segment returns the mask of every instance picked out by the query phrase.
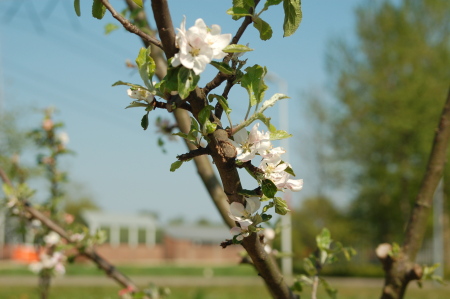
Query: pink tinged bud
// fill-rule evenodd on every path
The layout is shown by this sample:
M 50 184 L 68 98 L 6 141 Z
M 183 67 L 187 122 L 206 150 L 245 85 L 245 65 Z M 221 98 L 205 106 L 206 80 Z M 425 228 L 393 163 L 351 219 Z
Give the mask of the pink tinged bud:
M 50 119 L 45 119 L 42 124 L 42 128 L 46 131 L 50 131 L 53 127 L 53 121 Z

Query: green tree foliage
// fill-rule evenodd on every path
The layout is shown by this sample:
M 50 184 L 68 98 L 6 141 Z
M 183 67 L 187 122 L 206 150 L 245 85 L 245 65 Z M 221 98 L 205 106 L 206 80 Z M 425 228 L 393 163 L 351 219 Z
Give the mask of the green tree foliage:
M 333 43 L 328 54 L 328 66 L 333 79 L 334 92 L 338 103 L 334 108 L 330 125 L 335 149 L 335 162 L 350 161 L 349 166 L 345 170 L 357 195 L 351 207 L 351 217 L 356 223 L 354 231 L 362 234 L 374 243 L 398 239 L 403 230 L 413 200 L 417 194 L 431 147 L 434 133 L 450 82 L 450 0 L 426 0 L 420 1 L 404 0 L 399 3 L 388 1 L 370 2 L 356 10 L 358 43 L 351 45 L 341 40 Z M 448 166 L 443 178 L 450 179 Z M 450 184 L 446 184 L 446 195 L 450 190 Z
M 293 252 L 294 250 L 295 260 L 301 261 L 306 256 L 307 256 L 315 250 L 317 246 L 316 241 L 316 237 L 324 227 L 329 227 L 335 239 L 347 244 L 349 243 L 348 224 L 343 213 L 336 208 L 330 200 L 324 197 L 314 197 L 304 200 L 300 209 L 292 211 Z

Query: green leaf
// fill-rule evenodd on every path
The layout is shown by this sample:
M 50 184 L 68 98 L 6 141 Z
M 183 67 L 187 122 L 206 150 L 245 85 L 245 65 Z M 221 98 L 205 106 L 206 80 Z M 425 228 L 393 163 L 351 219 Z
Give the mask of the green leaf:
M 252 51 L 254 50 L 244 45 L 232 44 L 227 46 L 221 50 L 226 53 L 239 53 Z
M 284 171 L 291 175 L 295 177 L 296 176 L 292 168 L 288 166 Z
M 14 194 L 14 188 L 11 186 L 5 183 L 2 186 L 3 193 L 7 196 L 12 196 L 10 195 Z
M 277 214 L 284 215 L 286 214 L 290 211 L 287 204 L 283 199 L 279 197 L 275 197 L 274 199 L 275 207 L 275 211 Z
M 139 73 L 141 78 L 147 87 L 150 91 L 154 91 L 155 89 L 152 82 L 151 81 L 152 76 L 154 75 L 155 69 L 156 68 L 155 63 L 153 59 L 150 55 L 150 47 L 148 48 L 141 48 L 138 55 L 136 59 L 136 63 L 138 67 Z
M 173 163 L 172 162 L 170 169 L 171 172 L 173 172 L 179 168 L 183 163 L 183 161 L 177 161 Z
M 285 15 L 283 27 L 284 31 L 284 33 L 283 37 L 286 37 L 292 35 L 298 28 L 300 24 L 302 17 L 301 4 L 301 0 L 283 0 L 283 6 Z
M 141 123 L 141 127 L 145 130 L 147 129 L 149 124 L 148 113 L 146 114 L 142 117 Z
M 316 240 L 318 248 L 321 250 L 328 250 L 330 247 L 332 241 L 330 232 L 327 228 L 323 228 L 320 234 L 316 236 Z
M 249 0 L 233 0 L 233 6 L 230 10 L 234 11 L 237 10 L 237 12 L 244 12 L 244 10 L 247 14 L 251 8 L 254 7 L 254 2 L 252 6 L 248 4 L 252 4 L 247 1 Z M 242 15 L 238 14 L 232 16 L 233 20 L 237 20 L 243 17 Z M 227 12 L 228 14 L 228 11 Z
M 283 130 L 278 130 L 274 132 L 270 132 L 270 140 L 279 140 L 292 137 L 292 134 L 290 134 Z
M 198 117 L 200 124 L 203 125 L 208 119 L 209 121 L 210 114 L 214 107 L 210 105 L 207 105 L 199 112 Z
M 244 75 L 241 80 L 241 86 L 246 88 L 249 95 L 251 107 L 262 101 L 265 92 L 268 88 L 264 81 L 264 78 L 267 73 L 266 67 L 262 67 L 258 65 L 253 65 L 255 66 L 245 68 L 246 73 Z
M 246 16 L 251 16 L 251 14 L 249 14 L 248 10 L 242 7 L 232 7 L 226 11 L 226 13 L 233 16 L 234 17 L 238 17 L 240 18 Z
M 195 74 L 195 73 L 192 69 L 188 69 L 184 67 L 181 67 L 178 73 L 178 85 L 177 89 L 181 99 L 184 99 L 188 97 L 190 92 L 194 90 L 196 87 L 200 78 L 200 76 Z
M 104 31 L 105 35 L 107 35 L 116 30 L 120 27 L 118 26 L 117 25 L 112 23 L 107 23 L 109 24 L 106 24 L 104 28 L 105 32 Z
M 79 17 L 81 16 L 80 5 L 80 0 L 74 0 L 74 8 L 77 16 Z
M 217 69 L 224 74 L 228 75 L 232 75 L 234 72 L 234 70 L 227 64 L 223 62 L 221 62 L 211 61 L 210 64 L 214 66 Z
M 167 72 L 167 73 L 162 82 L 160 86 L 161 90 L 165 93 L 169 93 L 172 91 L 178 91 L 178 73 L 181 69 L 181 67 L 178 67 L 174 68 L 169 66 Z
M 264 179 L 261 183 L 261 186 L 263 194 L 269 198 L 274 198 L 274 197 L 278 190 L 276 186 L 272 181 L 268 179 Z
M 133 0 L 133 2 L 137 5 L 142 8 L 143 6 L 143 0 Z
M 263 214 L 261 215 L 262 219 L 262 222 L 266 222 L 271 220 L 272 216 L 273 215 L 267 214 Z
M 253 26 L 259 31 L 261 40 L 267 40 L 271 38 L 273 33 L 271 26 L 266 22 L 259 17 L 255 16 L 253 18 Z
M 268 9 L 270 5 L 271 6 L 280 4 L 283 0 L 267 0 L 264 5 L 263 10 L 264 11 Z
M 226 114 L 230 114 L 232 110 L 233 109 L 230 109 L 226 98 L 220 95 L 214 94 L 210 94 L 208 95 L 208 99 L 210 102 L 215 98 L 216 98 Z
M 92 10 L 92 14 L 94 18 L 101 19 L 104 17 L 106 10 L 106 8 L 101 1 L 102 0 L 94 0 L 93 3 Z

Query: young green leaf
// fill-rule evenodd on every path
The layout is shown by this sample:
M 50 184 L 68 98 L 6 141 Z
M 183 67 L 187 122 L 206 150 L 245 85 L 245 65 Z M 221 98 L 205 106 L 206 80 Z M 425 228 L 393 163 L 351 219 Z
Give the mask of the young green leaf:
M 143 6 L 143 0 L 133 0 L 133 2 L 137 5 L 142 8 Z
M 251 14 L 249 14 L 248 10 L 242 7 L 232 7 L 226 11 L 226 13 L 233 16 L 233 18 L 235 17 L 240 18 L 246 16 L 251 16 Z
M 192 69 L 188 69 L 184 67 L 181 67 L 178 73 L 178 85 L 177 89 L 181 99 L 184 99 L 188 97 L 190 92 L 194 90 L 196 87 L 200 78 L 200 76 L 195 74 L 195 73 Z
M 136 59 L 136 63 L 138 67 L 139 73 L 141 78 L 149 90 L 154 90 L 153 84 L 151 81 L 152 76 L 154 75 L 155 69 L 156 68 L 155 63 L 153 59 L 150 55 L 150 47 L 148 48 L 141 48 L 138 55 Z
M 244 75 L 241 80 L 241 86 L 246 88 L 249 95 L 251 107 L 262 101 L 265 92 L 268 88 L 264 81 L 264 78 L 267 73 L 266 67 L 262 67 L 258 65 L 253 65 L 255 66 L 245 68 L 246 73 Z
M 249 13 L 250 9 L 254 7 L 254 2 L 252 7 L 248 1 L 249 0 L 233 0 L 233 7 L 228 10 L 239 12 L 235 15 L 232 14 L 232 16 L 233 20 L 237 20 L 244 16 L 240 14 L 246 13 L 244 12 Z
M 290 211 L 287 204 L 283 199 L 279 197 L 275 197 L 274 199 L 275 207 L 275 211 L 277 214 L 284 215 L 286 214 Z
M 112 23 L 107 23 L 109 24 L 106 24 L 104 28 L 105 32 L 104 31 L 105 35 L 107 35 L 116 30 L 119 29 L 119 25 L 118 27 L 117 25 Z
M 285 15 L 283 27 L 284 31 L 284 33 L 283 37 L 286 37 L 292 35 L 298 28 L 300 24 L 302 17 L 301 4 L 301 0 L 283 0 L 283 6 Z
M 74 8 L 77 16 L 79 17 L 81 16 L 80 5 L 80 0 L 74 0 Z
M 274 198 L 274 197 L 278 190 L 276 186 L 272 181 L 268 179 L 264 179 L 261 183 L 261 186 L 263 194 L 269 198 Z
M 280 4 L 283 0 L 267 0 L 264 5 L 263 10 L 264 11 L 268 9 L 270 5 L 271 6 Z
M 93 3 L 92 10 L 92 14 L 94 18 L 101 19 L 104 17 L 106 10 L 106 8 L 101 1 L 102 0 L 94 0 Z
M 273 33 L 271 26 L 266 22 L 259 17 L 255 16 L 253 18 L 253 26 L 259 31 L 261 40 L 267 40 L 271 38 Z
M 320 234 L 316 236 L 316 240 L 318 248 L 321 250 L 328 250 L 330 247 L 332 241 L 330 232 L 327 228 L 323 228 Z
M 219 103 L 222 107 L 226 114 L 230 114 L 232 110 L 232 109 L 229 108 L 228 102 L 226 98 L 220 95 L 214 94 L 210 94 L 208 95 L 208 99 L 210 102 L 215 98 L 217 99 Z
M 148 127 L 149 123 L 148 117 L 148 113 L 146 113 L 142 118 L 141 122 L 141 126 L 145 131 Z
M 171 172 L 173 172 L 179 168 L 183 163 L 183 161 L 177 161 L 173 163 L 172 162 L 170 169 Z
M 254 50 L 244 45 L 232 44 L 227 46 L 221 50 L 226 53 L 239 53 L 252 51 Z
M 279 140 L 288 138 L 292 137 L 292 134 L 290 134 L 283 130 L 278 130 L 274 132 L 270 132 L 270 140 Z
M 224 74 L 229 75 L 233 74 L 234 72 L 234 70 L 227 64 L 223 62 L 220 62 L 212 61 L 209 63 L 217 69 Z

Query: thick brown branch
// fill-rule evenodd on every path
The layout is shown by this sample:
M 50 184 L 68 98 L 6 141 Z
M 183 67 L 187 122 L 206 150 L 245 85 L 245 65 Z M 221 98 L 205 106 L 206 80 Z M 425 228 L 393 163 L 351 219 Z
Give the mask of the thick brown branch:
M 418 194 L 415 201 L 415 205 L 411 214 L 405 234 L 406 238 L 403 244 L 403 250 L 410 260 L 415 260 L 417 253 L 420 249 L 425 232 L 427 219 L 432 205 L 432 201 L 434 193 L 442 176 L 446 161 L 446 157 L 448 146 L 450 139 L 450 89 L 449 89 L 445 105 L 442 112 L 438 128 L 436 132 L 426 171 Z
M 149 43 L 153 44 L 159 48 L 163 48 L 163 46 L 160 41 L 153 37 L 140 30 L 140 29 L 131 23 L 114 9 L 108 0 L 101 0 L 103 4 L 110 12 L 113 17 L 121 23 L 124 28 L 130 32 L 135 34 L 137 35 L 142 39 Z
M 167 58 L 171 58 L 176 54 L 178 50 L 175 44 L 175 33 L 168 5 L 167 0 L 152 0 L 151 3 L 153 13 L 160 38 L 163 45 L 163 48 Z
M 385 281 L 381 297 L 383 299 L 396 299 L 403 298 L 408 283 L 412 280 L 421 279 L 423 268 L 415 263 L 416 256 L 422 245 L 426 227 L 427 219 L 429 215 L 434 193 L 442 176 L 447 154 L 448 145 L 450 140 L 450 88 L 446 100 L 440 119 L 438 128 L 436 131 L 433 145 L 428 162 L 426 172 L 423 178 L 422 183 L 415 201 L 415 205 L 411 213 L 410 218 L 405 233 L 405 240 L 399 253 L 392 257 L 386 254 L 390 245 L 383 244 L 378 247 L 377 254 L 382 262 L 385 273 Z

